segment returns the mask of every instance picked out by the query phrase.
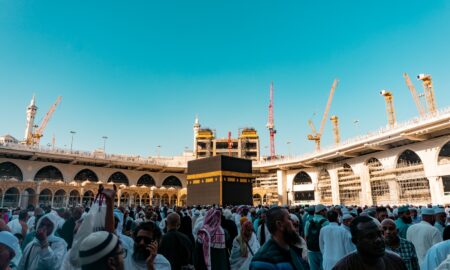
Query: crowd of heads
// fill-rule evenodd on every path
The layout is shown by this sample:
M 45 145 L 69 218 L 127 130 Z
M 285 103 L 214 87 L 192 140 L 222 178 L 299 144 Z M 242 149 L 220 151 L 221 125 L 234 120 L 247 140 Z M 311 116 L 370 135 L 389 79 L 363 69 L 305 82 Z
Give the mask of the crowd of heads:
M 167 257 L 169 263 L 180 269 L 215 269 L 214 264 L 219 262 L 228 265 L 228 269 L 237 263 L 241 267 L 252 268 L 252 258 L 272 239 L 282 248 L 298 247 L 299 263 L 308 266 L 308 257 L 307 234 L 314 218 L 323 219 L 328 223 L 337 224 L 348 232 L 356 251 L 364 258 L 373 259 L 384 257 L 388 245 L 395 245 L 400 237 L 405 238 L 399 224 L 413 225 L 423 221 L 433 226 L 439 223 L 442 227 L 442 240 L 450 239 L 448 208 L 425 206 L 420 207 L 406 206 L 395 207 L 387 206 L 368 207 L 348 206 L 326 206 L 319 204 L 314 206 L 308 205 L 287 207 L 273 206 L 194 206 L 190 207 L 142 206 L 114 207 L 114 232 L 101 231 L 90 233 L 78 246 L 77 260 L 79 269 L 127 269 L 127 261 L 140 263 L 149 269 L 157 256 Z M 19 268 L 24 258 L 22 254 L 30 251 L 31 247 L 37 243 L 44 248 L 53 248 L 53 240 L 58 238 L 63 240 L 65 250 L 57 260 L 59 269 L 63 268 L 68 253 L 71 249 L 76 234 L 90 210 L 88 205 L 54 209 L 47 206 L 23 209 L 2 209 L 0 223 L 0 270 L 10 266 Z M 176 245 L 180 241 L 183 248 L 167 249 L 167 243 Z M 217 254 L 216 250 L 226 250 L 223 258 Z M 183 260 L 175 259 L 177 255 L 183 256 Z

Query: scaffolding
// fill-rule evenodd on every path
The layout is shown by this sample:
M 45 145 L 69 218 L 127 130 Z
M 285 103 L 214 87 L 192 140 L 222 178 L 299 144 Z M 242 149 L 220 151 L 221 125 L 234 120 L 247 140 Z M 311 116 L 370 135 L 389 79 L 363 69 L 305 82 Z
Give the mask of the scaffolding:
M 340 200 L 341 204 L 348 205 L 360 205 L 360 195 L 362 191 L 361 186 L 361 181 L 359 176 L 354 174 L 353 170 L 351 168 L 348 164 L 344 164 L 342 167 L 337 170 L 339 183 L 339 192 Z
M 371 191 L 373 202 L 376 205 L 388 204 L 390 201 L 390 196 L 389 181 L 395 181 L 395 174 L 384 171 L 382 164 L 377 159 L 373 158 L 367 162 L 370 177 Z
M 329 174 L 326 170 L 322 170 L 319 176 L 318 183 L 318 189 L 320 198 L 320 202 L 327 205 L 331 205 L 332 203 L 332 195 L 331 178 Z
M 278 204 L 279 202 L 278 194 L 277 173 L 268 173 L 266 174 L 262 174 L 256 175 L 255 179 L 253 183 L 254 200 L 254 204 L 258 202 L 263 202 L 261 203 L 265 205 L 272 204 Z M 255 193 L 265 194 L 261 197 L 259 195 Z
M 402 161 L 397 164 L 396 170 L 396 177 L 399 188 L 399 203 L 429 203 L 431 200 L 430 188 L 428 179 L 425 176 L 424 167 L 421 162 L 412 162 Z

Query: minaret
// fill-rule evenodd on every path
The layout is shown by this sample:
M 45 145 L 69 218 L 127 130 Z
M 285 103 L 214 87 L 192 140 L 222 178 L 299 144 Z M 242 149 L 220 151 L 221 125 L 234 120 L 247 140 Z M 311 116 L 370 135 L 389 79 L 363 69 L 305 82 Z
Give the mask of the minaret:
M 193 139 L 193 155 L 196 156 L 197 148 L 197 138 L 198 132 L 201 126 L 199 123 L 198 115 L 196 115 L 195 121 L 193 127 L 194 138 Z
M 34 125 L 35 116 L 38 108 L 37 107 L 35 104 L 35 96 L 33 95 L 32 99 L 29 106 L 28 105 L 26 113 L 27 117 L 27 120 L 25 132 L 25 137 L 24 139 L 26 143 L 31 143 L 32 141 L 32 136 Z

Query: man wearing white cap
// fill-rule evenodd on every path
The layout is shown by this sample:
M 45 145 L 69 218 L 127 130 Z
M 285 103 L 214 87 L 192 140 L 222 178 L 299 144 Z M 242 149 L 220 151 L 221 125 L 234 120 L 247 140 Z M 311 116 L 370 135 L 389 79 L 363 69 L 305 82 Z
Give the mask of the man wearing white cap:
M 342 222 L 341 227 L 342 227 L 348 231 L 349 233 L 350 231 L 350 225 L 354 218 L 353 216 L 347 213 L 345 213 L 342 217 Z
M 320 250 L 323 255 L 323 263 L 322 265 L 324 270 L 331 270 L 337 262 L 351 252 L 357 250 L 351 239 L 351 233 L 337 224 L 338 218 L 338 213 L 334 211 L 330 211 L 327 213 L 327 217 L 330 224 L 321 229 L 319 237 L 319 242 Z
M 0 234 L 0 270 L 14 269 L 16 265 L 14 262 L 17 258 L 20 260 L 20 256 L 21 254 L 19 245 L 18 240 L 14 235 L 9 232 L 5 231 L 1 231 Z
M 430 208 L 422 208 L 422 220 L 420 223 L 412 225 L 407 232 L 407 240 L 411 241 L 414 244 L 419 262 L 420 266 L 428 250 L 434 245 L 442 241 L 442 236 L 438 230 L 438 229 L 433 226 L 434 222 L 434 217 L 435 213 L 434 209 Z
M 437 208 L 434 208 L 435 212 L 435 224 L 434 226 L 438 229 L 441 234 L 442 235 L 444 231 L 445 227 L 446 218 L 447 216 L 444 208 L 439 207 L 435 207 Z
M 82 270 L 124 270 L 124 257 L 127 255 L 125 250 L 121 246 L 120 242 L 117 236 L 111 233 L 104 231 L 100 231 L 92 233 L 81 242 L 79 250 L 79 259 Z

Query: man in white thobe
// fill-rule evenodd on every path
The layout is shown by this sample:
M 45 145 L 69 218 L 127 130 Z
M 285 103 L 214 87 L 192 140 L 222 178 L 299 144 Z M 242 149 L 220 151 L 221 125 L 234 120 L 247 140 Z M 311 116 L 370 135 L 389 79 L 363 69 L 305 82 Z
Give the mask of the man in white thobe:
M 438 269 L 438 265 L 439 266 L 448 258 L 446 257 L 450 255 L 450 240 L 445 241 L 437 244 L 430 248 L 425 257 L 422 264 L 421 265 L 421 270 L 433 270 Z M 449 269 L 447 268 L 442 268 L 445 269 Z
M 330 211 L 326 214 L 329 221 L 329 225 L 323 227 L 320 232 L 319 239 L 319 243 L 320 249 L 323 255 L 323 261 L 322 265 L 324 270 L 330 270 L 334 267 L 337 262 L 348 254 L 356 250 L 355 246 L 351 240 L 351 235 L 349 231 L 342 227 L 337 223 L 338 218 L 338 214 L 334 211 Z
M 442 236 L 438 229 L 433 226 L 435 210 L 427 207 L 422 210 L 422 221 L 409 227 L 407 231 L 407 239 L 413 243 L 415 247 L 419 263 L 421 265 L 426 254 L 429 249 L 434 245 L 442 241 Z

